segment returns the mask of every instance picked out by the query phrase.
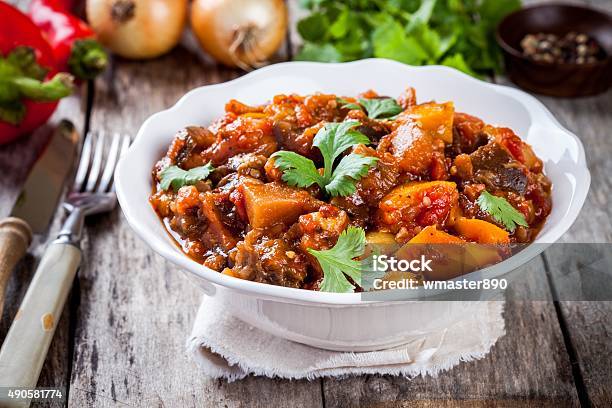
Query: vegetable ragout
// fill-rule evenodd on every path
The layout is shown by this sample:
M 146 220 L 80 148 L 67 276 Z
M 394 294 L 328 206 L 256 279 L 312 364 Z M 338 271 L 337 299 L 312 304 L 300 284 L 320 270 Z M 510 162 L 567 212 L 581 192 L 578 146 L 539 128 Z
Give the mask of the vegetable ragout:
M 250 106 L 232 99 L 225 105 L 225 115 L 207 127 L 191 126 L 178 131 L 166 154 L 153 168 L 154 190 L 149 201 L 188 257 L 212 269 L 237 278 L 295 288 L 340 292 L 362 291 L 359 260 L 366 256 L 374 245 L 389 245 L 401 253 L 414 244 L 477 244 L 506 246 L 533 241 L 551 209 L 551 183 L 543 173 L 543 163 L 511 129 L 489 125 L 473 116 L 455 111 L 453 102 L 417 104 L 415 90 L 409 87 L 397 100 L 369 91 L 355 97 L 320 94 L 307 95 L 276 95 L 268 105 Z M 485 256 L 476 267 L 501 261 L 497 256 Z M 425 279 L 449 279 L 443 274 Z

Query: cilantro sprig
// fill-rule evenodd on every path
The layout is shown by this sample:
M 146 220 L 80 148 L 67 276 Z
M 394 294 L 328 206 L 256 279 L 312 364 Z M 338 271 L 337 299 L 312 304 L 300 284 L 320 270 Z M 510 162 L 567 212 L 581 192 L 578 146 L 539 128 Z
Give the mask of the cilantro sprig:
M 323 271 L 323 280 L 319 289 L 325 292 L 348 293 L 354 291 L 354 287 L 348 279 L 347 274 L 356 284 L 361 285 L 361 262 L 354 259 L 363 255 L 366 241 L 365 236 L 365 231 L 361 228 L 350 226 L 341 233 L 334 247 L 327 250 L 320 250 L 308 249 L 308 252 L 316 258 L 320 265 Z
M 508 231 L 513 232 L 517 225 L 527 227 L 529 226 L 522 213 L 517 210 L 504 198 L 495 196 L 484 190 L 477 199 L 477 203 L 482 210 L 492 216 L 494 220 L 504 225 Z
M 305 188 L 315 184 L 332 196 L 348 196 L 356 191 L 355 182 L 367 174 L 370 168 L 374 166 L 378 159 L 374 157 L 363 156 L 355 153 L 351 153 L 345 156 L 335 165 L 337 159 L 346 149 L 359 144 L 369 144 L 369 139 L 365 135 L 353 129 L 360 124 L 356 121 L 347 121 L 340 123 L 329 123 L 319 130 L 313 141 L 313 145 L 319 149 L 323 157 L 324 162 L 323 175 L 319 171 L 312 160 L 291 151 L 279 151 L 274 154 L 275 166 L 283 171 L 282 179 L 289 185 Z
M 369 118 L 373 119 L 384 118 L 390 118 L 404 111 L 394 98 L 370 99 L 360 98 L 358 103 L 353 103 L 340 98 L 339 102 L 342 104 L 342 108 L 351 109 L 357 109 L 361 110 L 363 106 Z
M 198 182 L 198 181 L 206 179 L 214 169 L 211 163 L 209 163 L 203 166 L 197 167 L 187 170 L 182 169 L 177 166 L 170 166 L 164 169 L 160 174 L 160 181 L 159 185 L 162 190 L 168 190 L 171 186 L 174 191 L 178 191 L 182 187 L 186 185 L 192 185 Z

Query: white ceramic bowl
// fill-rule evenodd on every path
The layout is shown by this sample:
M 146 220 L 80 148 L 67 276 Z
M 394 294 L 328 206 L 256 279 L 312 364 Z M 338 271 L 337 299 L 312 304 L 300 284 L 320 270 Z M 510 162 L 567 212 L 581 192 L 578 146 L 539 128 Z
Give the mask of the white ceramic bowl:
M 147 200 L 152 189 L 151 170 L 154 164 L 165 152 L 175 133 L 183 127 L 190 125 L 207 125 L 223 113 L 225 102 L 232 98 L 251 104 L 262 104 L 278 93 L 307 93 L 324 92 L 351 96 L 371 88 L 383 95 L 396 97 L 408 86 L 415 86 L 419 101 L 454 101 L 456 110 L 478 116 L 488 123 L 512 128 L 518 135 L 532 145 L 537 155 L 544 161 L 546 173 L 553 183 L 553 210 L 535 241 L 539 243 L 553 243 L 572 225 L 584 202 L 591 181 L 580 139 L 559 124 L 548 110 L 535 98 L 518 90 L 477 80 L 451 68 L 439 66 L 414 67 L 384 59 L 370 59 L 341 64 L 299 62 L 281 63 L 257 70 L 238 79 L 217 85 L 204 86 L 190 91 L 171 108 L 153 115 L 142 125 L 132 146 L 122 159 L 116 171 L 117 196 L 128 222 L 140 237 L 160 255 L 189 272 L 208 295 L 222 297 L 234 314 L 252 325 L 286 338 L 318 347 L 341 350 L 367 350 L 388 348 L 448 325 L 468 314 L 473 303 L 442 302 L 438 301 L 364 302 L 359 294 L 324 293 L 263 284 L 229 277 L 202 266 L 184 255 L 172 241 Z M 516 268 L 541 252 L 543 245 L 532 245 L 526 250 L 504 262 L 480 272 L 480 276 L 499 276 Z

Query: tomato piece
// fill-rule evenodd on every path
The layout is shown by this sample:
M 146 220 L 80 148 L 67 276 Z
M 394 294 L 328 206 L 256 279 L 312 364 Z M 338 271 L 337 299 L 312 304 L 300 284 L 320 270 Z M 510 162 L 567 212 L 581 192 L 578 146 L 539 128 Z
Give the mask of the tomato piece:
M 441 181 L 433 181 L 431 182 L 415 182 L 399 186 L 394 189 L 380 201 L 378 213 L 378 219 L 382 227 L 391 231 L 396 232 L 403 228 L 413 232 L 409 236 L 414 236 L 420 227 L 431 225 L 445 225 L 451 214 L 452 209 L 458 206 L 458 193 L 455 182 Z

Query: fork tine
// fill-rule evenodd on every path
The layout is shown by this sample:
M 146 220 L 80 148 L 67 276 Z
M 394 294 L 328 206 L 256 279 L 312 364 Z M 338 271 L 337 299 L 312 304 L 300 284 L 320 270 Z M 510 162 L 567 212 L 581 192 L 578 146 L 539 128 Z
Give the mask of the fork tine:
M 98 181 L 101 172 L 105 141 L 106 137 L 105 132 L 100 131 L 98 136 L 96 142 L 93 153 L 93 157 L 90 172 L 87 178 L 87 181 L 85 189 L 86 192 L 93 192 Z
M 118 160 L 118 156 L 121 137 L 119 133 L 114 133 L 110 147 L 108 153 L 105 166 L 98 186 L 96 192 L 101 193 L 106 192 L 110 185 L 116 164 Z
M 90 130 L 87 134 L 82 147 L 80 156 L 79 163 L 72 190 L 77 192 L 81 190 L 83 186 L 91 161 L 91 155 L 93 143 L 94 143 L 95 136 Z
M 131 137 L 128 135 L 124 135 L 120 151 L 118 155 L 118 159 L 120 159 L 127 151 L 131 143 Z M 112 192 L 116 191 L 115 190 L 115 182 L 113 178 L 111 189 Z

